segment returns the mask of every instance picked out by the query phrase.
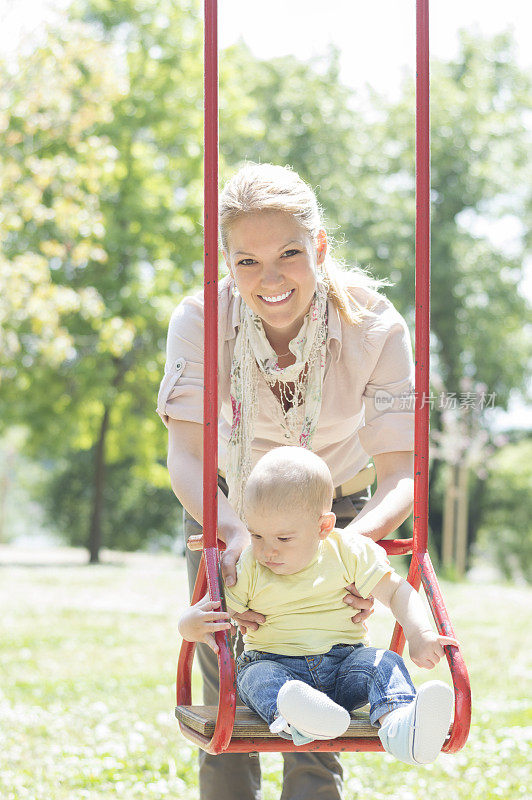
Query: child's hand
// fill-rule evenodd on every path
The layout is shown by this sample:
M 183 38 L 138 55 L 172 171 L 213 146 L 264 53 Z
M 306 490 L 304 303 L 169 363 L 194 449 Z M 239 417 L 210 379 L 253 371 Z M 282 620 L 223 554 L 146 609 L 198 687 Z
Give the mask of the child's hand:
M 205 595 L 202 599 L 185 611 L 181 616 L 178 623 L 178 630 L 184 640 L 191 642 L 201 642 L 206 644 L 216 653 L 220 652 L 215 640 L 214 633 L 218 631 L 233 629 L 230 623 L 230 614 L 226 612 L 213 610 L 220 606 L 220 601 L 210 601 L 209 596 Z
M 417 633 L 417 634 L 409 640 L 409 653 L 411 659 L 416 666 L 428 669 L 434 668 L 441 658 L 445 655 L 443 645 L 451 645 L 460 646 L 457 640 L 447 636 L 439 635 L 431 630 Z

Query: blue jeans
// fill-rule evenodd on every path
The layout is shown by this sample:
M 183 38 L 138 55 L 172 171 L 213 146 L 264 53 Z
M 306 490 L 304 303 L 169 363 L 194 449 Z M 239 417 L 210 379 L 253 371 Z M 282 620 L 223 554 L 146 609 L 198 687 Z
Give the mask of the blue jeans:
M 243 652 L 237 659 L 237 684 L 240 698 L 270 725 L 277 715 L 277 696 L 282 685 L 289 680 L 300 680 L 320 691 L 350 712 L 370 702 L 370 721 L 374 726 L 383 714 L 412 701 L 416 692 L 402 657 L 392 651 L 367 647 L 361 644 L 353 645 L 334 645 L 328 653 L 311 656 L 288 656 L 256 651 Z

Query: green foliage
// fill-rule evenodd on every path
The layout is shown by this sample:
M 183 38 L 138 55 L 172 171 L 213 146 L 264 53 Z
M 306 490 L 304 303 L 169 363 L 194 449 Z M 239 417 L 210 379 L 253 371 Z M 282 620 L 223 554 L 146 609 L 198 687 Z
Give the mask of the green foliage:
M 524 364 L 530 357 L 530 342 L 526 339 L 522 324 L 528 306 L 519 289 L 527 243 L 524 226 L 508 254 L 489 238 L 501 220 L 522 220 L 530 201 L 531 169 L 528 157 L 531 141 L 528 113 L 532 93 L 530 76 L 516 66 L 513 40 L 507 34 L 484 40 L 462 32 L 460 52 L 456 62 L 432 62 L 431 86 L 432 285 L 431 318 L 435 367 L 447 391 L 458 391 L 462 377 L 484 383 L 490 392 L 497 392 L 497 405 L 506 407 L 510 390 L 526 390 Z M 389 159 L 387 167 L 393 195 L 411 201 L 393 206 L 406 209 L 413 199 L 414 107 L 413 87 L 405 86 L 404 97 L 397 105 L 388 106 L 385 127 L 396 134 L 397 155 Z M 412 264 L 395 255 L 393 236 L 387 242 L 394 267 L 404 276 L 399 287 L 406 303 L 413 297 Z M 393 183 L 399 181 L 399 190 L 393 190 Z
M 157 487 L 147 480 L 145 475 L 136 473 L 134 458 L 128 458 L 110 464 L 106 469 L 102 526 L 102 546 L 128 551 L 150 547 L 172 547 L 181 529 L 181 509 L 168 485 Z M 46 521 L 71 545 L 84 546 L 93 504 L 93 486 L 87 477 L 93 471 L 94 453 L 91 449 L 71 453 L 55 465 L 42 480 L 38 492 L 46 514 Z
M 167 324 L 172 309 L 195 278 L 201 262 L 202 238 L 199 224 L 201 196 L 201 45 L 200 22 L 189 3 L 159 3 L 156 16 L 150 3 L 139 17 L 137 3 L 99 3 L 89 8 L 91 21 L 68 21 L 25 61 L 16 75 L 5 76 L 4 155 L 3 213 L 0 232 L 4 247 L 0 313 L 5 325 L 1 368 L 3 424 L 27 423 L 33 431 L 26 450 L 29 455 L 72 459 L 77 449 L 88 454 L 101 436 L 106 412 L 110 412 L 110 427 L 105 446 L 107 463 L 130 461 L 146 483 L 136 498 L 141 512 L 146 491 L 168 490 L 168 480 L 161 462 L 165 447 L 165 430 L 154 413 L 155 397 L 163 369 Z M 109 31 L 118 22 L 127 41 L 125 49 Z M 89 487 L 95 480 L 94 467 L 85 476 Z M 127 24 L 127 12 L 136 24 Z
M 431 99 L 432 129 L 432 293 L 433 365 L 447 391 L 459 392 L 460 381 L 465 378 L 485 384 L 489 392 L 497 392 L 497 404 L 505 408 L 510 390 L 525 390 L 524 364 L 531 353 L 521 324 L 528 305 L 519 290 L 526 244 L 525 228 L 514 243 L 511 257 L 487 236 L 498 220 L 523 218 L 531 196 L 528 188 L 532 183 L 528 158 L 530 135 L 527 114 L 531 96 L 530 78 L 516 66 L 512 40 L 506 35 L 487 40 L 461 33 L 461 51 L 455 63 L 433 62 Z M 338 252 L 348 263 L 366 265 L 379 277 L 391 277 L 395 284 L 387 293 L 409 320 L 413 321 L 415 188 L 414 173 L 414 86 L 406 82 L 399 102 L 389 103 L 374 95 L 370 114 L 361 112 L 361 102 L 356 93 L 340 84 L 336 51 L 309 65 L 289 57 L 257 62 L 242 42 L 225 52 L 221 64 L 221 151 L 225 159 L 224 176 L 245 159 L 290 164 L 317 189 L 333 234 L 340 231 Z M 243 96 L 239 89 L 246 84 L 254 89 Z M 230 114 L 232 98 L 240 101 Z
M 521 441 L 508 445 L 495 454 L 488 467 L 489 471 L 479 539 L 481 544 L 493 553 L 495 563 L 507 578 L 524 577 L 528 582 L 532 582 L 532 503 L 530 491 L 532 484 L 532 438 L 526 438 Z
M 169 491 L 167 528 L 172 528 L 173 500 L 164 463 L 166 431 L 154 413 L 155 396 L 163 370 L 167 324 L 173 307 L 202 279 L 202 25 L 196 0 L 76 0 L 63 24 L 11 73 L 1 65 L 0 143 L 3 151 L 0 277 L 0 408 L 3 427 L 23 423 L 30 431 L 26 455 L 72 465 L 87 458 L 86 485 L 96 480 L 89 456 L 102 438 L 108 477 L 130 465 L 138 518 L 143 520 L 146 492 Z M 525 113 L 530 101 L 530 80 L 516 65 L 509 37 L 488 40 L 464 35 L 456 63 L 433 63 L 432 91 L 433 257 L 433 363 L 447 391 L 456 391 L 462 377 L 482 381 L 504 407 L 511 390 L 524 391 L 524 367 L 528 354 L 522 323 L 526 305 L 518 290 L 526 242 L 519 236 L 511 257 L 496 247 L 479 224 L 530 213 L 529 137 Z M 226 50 L 221 58 L 220 123 L 222 179 L 245 159 L 290 163 L 317 189 L 333 234 L 339 231 L 338 255 L 396 283 L 387 293 L 409 321 L 413 322 L 414 163 L 413 86 L 405 83 L 402 99 L 394 104 L 373 96 L 369 106 L 339 81 L 338 54 L 334 50 L 308 64 L 289 57 L 260 62 L 242 42 Z M 57 491 L 53 519 L 61 520 L 66 493 Z M 112 546 L 120 526 L 108 523 L 107 542 Z M 116 494 L 108 492 L 107 506 L 116 504 Z
M 74 21 L 49 34 L 48 43 L 36 51 L 8 83 L 5 141 L 7 170 L 3 235 L 6 261 L 5 311 L 11 347 L 3 378 L 13 418 L 35 420 L 32 452 L 62 453 L 66 448 L 90 448 L 98 438 L 104 408 L 120 406 L 138 419 L 113 427 L 122 456 L 134 449 L 145 458 L 147 441 L 153 441 L 154 426 L 138 421 L 152 407 L 163 364 L 167 323 L 171 310 L 192 278 L 202 253 L 201 232 L 194 222 L 199 217 L 200 153 L 192 157 L 184 143 L 199 141 L 202 116 L 196 111 L 201 72 L 199 21 L 191 31 L 189 4 L 167 3 L 168 17 L 148 20 L 129 32 L 126 65 L 118 54 L 116 41 L 101 41 L 93 25 Z M 160 424 L 154 436 L 160 451 L 165 444 Z M 196 95 L 176 78 L 187 73 Z M 116 15 L 115 4 L 96 4 Z

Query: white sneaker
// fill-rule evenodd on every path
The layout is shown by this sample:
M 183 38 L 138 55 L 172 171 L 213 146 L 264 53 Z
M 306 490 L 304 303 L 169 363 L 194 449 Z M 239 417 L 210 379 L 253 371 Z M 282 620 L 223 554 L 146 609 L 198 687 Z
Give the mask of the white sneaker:
M 293 680 L 286 682 L 281 688 L 278 695 L 277 706 L 280 714 L 288 724 L 305 737 L 310 737 L 314 739 L 333 739 L 345 733 L 350 723 L 350 715 L 347 710 L 333 701 L 324 693 L 317 690 L 301 681 Z
M 440 681 L 429 681 L 421 686 L 415 698 L 410 704 L 397 708 L 389 714 L 379 730 L 379 736 L 385 750 L 406 764 L 428 764 L 435 761 L 440 752 L 448 733 L 454 705 L 454 695 L 452 689 L 446 684 Z

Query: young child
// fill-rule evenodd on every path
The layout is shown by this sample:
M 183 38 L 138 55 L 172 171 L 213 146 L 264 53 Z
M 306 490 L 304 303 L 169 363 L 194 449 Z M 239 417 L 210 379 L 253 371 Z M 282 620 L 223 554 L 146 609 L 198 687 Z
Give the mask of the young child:
M 336 519 L 331 510 L 334 485 L 324 460 L 302 447 L 278 447 L 265 454 L 252 471 L 245 488 L 244 509 L 252 541 L 237 563 L 237 585 L 225 589 L 228 606 L 233 614 L 251 608 L 267 617 L 257 631 L 246 630 L 243 653 L 237 660 L 237 685 L 241 699 L 268 723 L 270 730 L 299 744 L 340 736 L 349 728 L 350 711 L 370 703 L 370 722 L 379 727 L 379 736 L 386 751 L 408 764 L 426 764 L 436 760 L 447 735 L 453 708 L 453 691 L 445 684 L 436 680 L 424 684 L 417 694 L 402 658 L 391 651 L 369 647 L 365 624 L 352 624 L 352 612 L 342 601 L 346 586 L 354 581 L 362 598 L 371 594 L 391 609 L 406 634 L 413 663 L 431 670 L 444 654 L 443 645 L 458 644 L 455 639 L 434 633 L 417 592 L 392 569 L 383 549 L 367 537 L 333 529 Z M 181 617 L 180 631 L 184 639 L 205 642 L 215 649 L 213 631 L 229 628 L 229 614 L 213 610 L 216 606 L 205 598 Z

